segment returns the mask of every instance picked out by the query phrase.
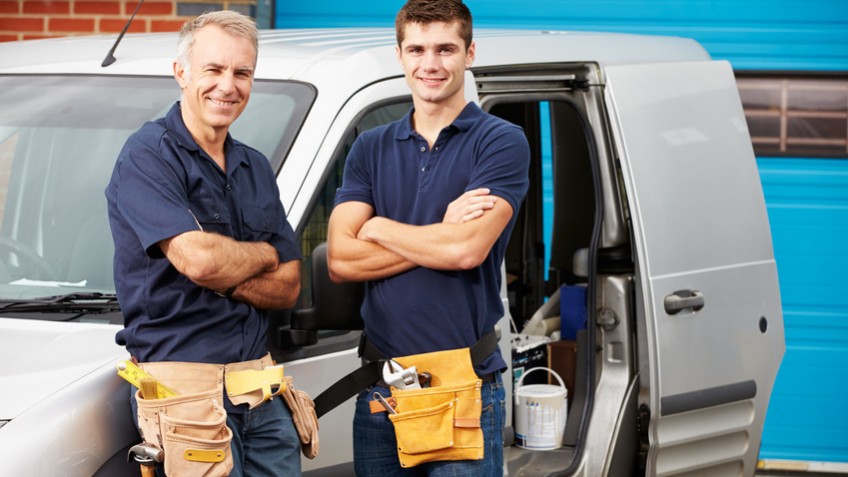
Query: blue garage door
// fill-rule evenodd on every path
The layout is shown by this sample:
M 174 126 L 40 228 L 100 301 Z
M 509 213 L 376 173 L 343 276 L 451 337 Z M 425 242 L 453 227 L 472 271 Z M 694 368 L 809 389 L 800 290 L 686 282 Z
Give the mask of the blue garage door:
M 848 392 L 848 252 L 848 160 L 814 159 L 760 158 L 758 162 L 768 210 L 780 282 L 787 349 L 773 392 L 765 426 L 760 458 L 848 462 L 848 407 L 845 400 Z

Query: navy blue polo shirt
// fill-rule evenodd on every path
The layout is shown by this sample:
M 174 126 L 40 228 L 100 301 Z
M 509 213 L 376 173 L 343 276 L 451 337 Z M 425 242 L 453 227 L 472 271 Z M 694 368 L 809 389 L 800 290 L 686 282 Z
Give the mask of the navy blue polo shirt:
M 295 235 L 285 216 L 273 170 L 263 154 L 227 136 L 225 147 L 227 171 L 222 171 L 210 156 L 200 149 L 183 123 L 179 101 L 163 118 L 145 124 L 128 139 L 119 156 L 106 191 L 109 219 L 115 245 L 114 269 L 117 294 L 124 316 L 125 328 L 117 333 L 116 340 L 140 361 L 185 361 L 223 364 L 261 358 L 266 352 L 267 313 L 248 304 L 222 297 L 194 283 L 175 269 L 157 243 L 185 232 L 202 229 L 231 237 L 239 241 L 268 242 L 277 249 L 280 262 L 300 259 L 301 255 Z
M 484 112 L 475 103 L 469 103 L 451 125 L 442 130 L 432 148 L 428 147 L 427 141 L 412 129 L 412 111 L 400 120 L 365 132 L 356 140 L 347 158 L 342 186 L 337 192 L 335 204 L 351 201 L 367 203 L 373 207 L 376 215 L 407 224 L 422 225 L 442 222 L 448 204 L 467 191 L 484 187 L 513 206 L 513 216 L 482 265 L 469 271 L 444 271 L 418 267 L 388 278 L 368 282 L 362 312 L 367 336 L 386 356 L 399 356 L 472 346 L 483 334 L 491 330 L 504 313 L 500 294 L 502 261 L 515 218 L 528 188 L 529 148 L 525 135 L 519 127 Z M 499 351 L 476 368 L 479 375 L 506 368 Z

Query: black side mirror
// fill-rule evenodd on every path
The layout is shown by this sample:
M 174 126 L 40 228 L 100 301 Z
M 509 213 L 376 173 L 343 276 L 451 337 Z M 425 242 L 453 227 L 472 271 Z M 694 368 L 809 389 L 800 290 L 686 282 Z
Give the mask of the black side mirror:
M 364 282 L 335 283 L 330 279 L 327 262 L 327 246 L 325 242 L 318 245 L 311 254 L 312 266 L 312 307 L 293 310 L 291 314 L 291 329 L 279 329 L 279 345 L 286 347 L 301 347 L 317 343 L 317 330 L 356 330 L 364 328 L 360 313 L 360 309 L 364 295 Z

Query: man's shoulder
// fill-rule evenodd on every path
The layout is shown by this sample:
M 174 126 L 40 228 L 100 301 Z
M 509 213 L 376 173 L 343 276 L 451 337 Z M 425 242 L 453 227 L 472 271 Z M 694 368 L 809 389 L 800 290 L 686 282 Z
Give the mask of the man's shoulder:
M 146 122 L 128 138 L 128 143 L 134 143 L 146 145 L 154 149 L 169 132 L 165 123 L 165 118 L 160 118 L 158 119 Z
M 236 153 L 241 155 L 246 161 L 252 165 L 257 165 L 261 167 L 266 168 L 270 171 L 271 169 L 270 161 L 264 153 L 249 145 L 233 138 L 230 146 Z
M 382 141 L 388 139 L 395 138 L 401 131 L 405 124 L 404 119 L 409 120 L 405 117 L 387 123 L 375 126 L 361 133 L 358 138 L 362 138 L 362 140 L 377 141 Z

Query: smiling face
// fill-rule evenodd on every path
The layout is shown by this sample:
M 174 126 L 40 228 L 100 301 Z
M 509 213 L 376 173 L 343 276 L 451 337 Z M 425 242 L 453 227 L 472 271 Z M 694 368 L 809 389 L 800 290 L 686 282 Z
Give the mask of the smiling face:
M 464 96 L 464 71 L 473 63 L 475 47 L 473 41 L 466 50 L 464 39 L 460 36 L 458 23 L 433 22 L 424 24 L 420 23 L 409 23 L 405 26 L 403 42 L 396 50 L 417 109 L 427 105 L 463 108 L 466 103 Z
M 193 32 L 194 40 L 189 57 L 189 67 L 188 71 L 179 61 L 174 63 L 174 72 L 183 92 L 182 103 L 182 116 L 190 132 L 196 137 L 208 137 L 225 133 L 246 107 L 251 92 L 256 56 L 254 46 L 248 38 L 228 34 L 217 25 L 208 25 Z

